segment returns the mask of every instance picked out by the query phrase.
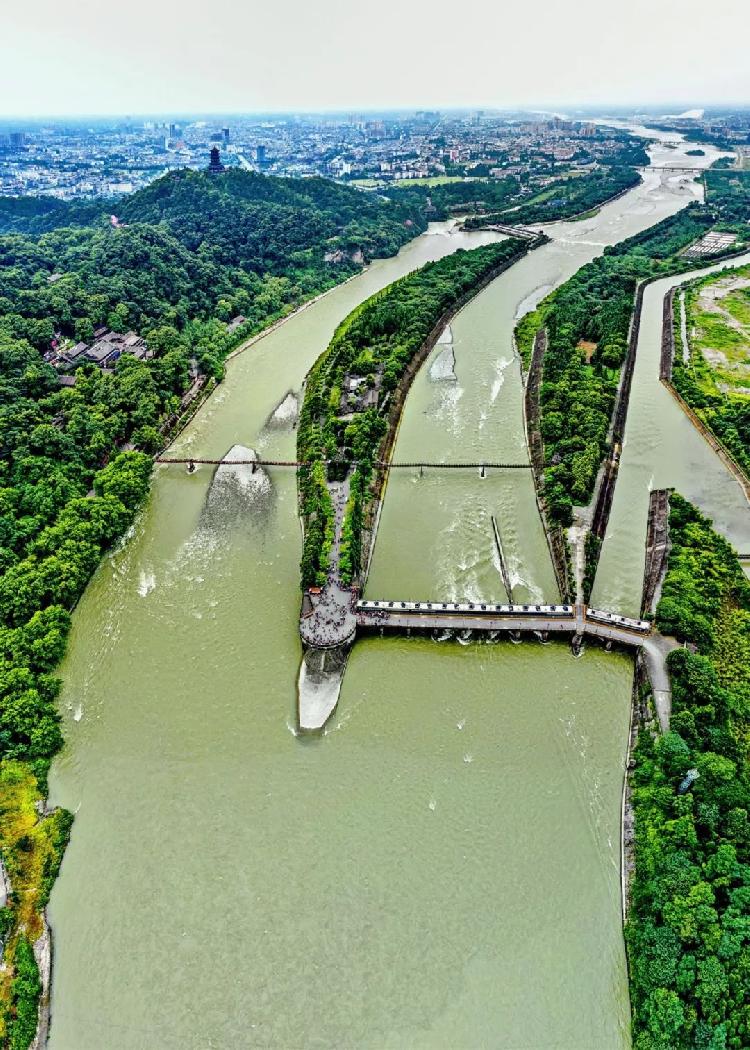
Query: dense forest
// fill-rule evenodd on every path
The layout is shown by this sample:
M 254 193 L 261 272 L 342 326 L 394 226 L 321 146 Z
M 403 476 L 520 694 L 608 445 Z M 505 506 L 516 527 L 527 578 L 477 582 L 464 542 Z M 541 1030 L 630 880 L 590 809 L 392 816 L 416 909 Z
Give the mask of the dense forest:
M 145 336 L 157 327 L 169 330 L 161 335 L 178 345 L 184 329 L 193 322 L 225 322 L 239 314 L 246 319 L 239 336 L 250 334 L 310 297 L 358 271 L 362 263 L 376 255 L 391 255 L 426 225 L 418 212 L 319 178 L 299 181 L 271 178 L 234 170 L 216 176 L 186 171 L 172 173 L 118 203 L 118 227 L 102 214 L 85 225 L 60 227 L 35 236 L 15 232 L 0 237 L 0 325 L 9 336 L 26 339 L 39 350 L 47 349 L 55 333 L 85 341 L 96 327 L 105 324 L 117 331 L 133 329 Z M 211 358 L 207 364 L 216 368 L 221 350 L 218 328 L 204 338 L 189 337 L 190 353 Z M 62 209 L 61 217 L 90 206 L 73 205 Z
M 0 197 L 0 234 L 12 233 L 33 234 L 41 234 L 61 227 L 84 226 L 96 222 L 103 222 L 109 219 L 114 203 L 101 200 L 89 201 L 74 200 L 64 201 L 50 197 Z
M 675 494 L 671 497 L 669 566 L 656 616 L 658 628 L 688 645 L 671 653 L 668 660 L 672 687 L 671 730 L 663 735 L 640 728 L 632 777 L 635 824 L 636 861 L 626 933 L 629 960 L 635 1050 L 743 1050 L 750 1045 L 750 773 L 747 742 L 750 731 L 750 586 L 731 547 L 692 505 Z
M 455 214 L 482 214 L 504 208 L 518 200 L 523 188 L 521 180 L 514 175 L 497 179 L 477 178 L 422 186 L 415 182 L 409 182 L 404 185 L 395 184 L 387 189 L 388 196 L 396 204 L 412 213 L 417 212 L 430 221 L 444 220 Z
M 597 474 L 607 450 L 607 436 L 621 371 L 627 354 L 629 329 L 637 283 L 708 264 L 715 258 L 699 261 L 682 257 L 681 252 L 719 222 L 750 242 L 748 224 L 728 219 L 729 211 L 738 208 L 733 196 L 716 194 L 710 206 L 696 203 L 640 233 L 610 248 L 583 268 L 518 323 L 515 339 L 527 366 L 535 332 L 545 326 L 549 335 L 540 395 L 542 436 L 544 441 L 546 470 L 543 498 L 551 524 L 565 527 L 572 523 L 574 506 L 587 504 L 592 496 Z M 750 219 L 750 194 L 743 204 Z M 737 251 L 737 243 L 727 250 Z
M 555 221 L 589 213 L 610 199 L 639 184 L 642 176 L 632 167 L 608 166 L 580 176 L 559 179 L 540 193 L 524 203 L 482 216 L 472 216 L 465 221 L 464 226 L 468 229 L 476 229 L 493 223 L 526 225 Z
M 231 171 L 215 177 L 185 172 L 170 175 L 117 204 L 119 226 L 92 205 L 0 201 L 0 241 L 0 816 L 0 850 L 14 890 L 0 916 L 4 966 L 0 971 L 0 1043 L 25 1050 L 34 1035 L 40 980 L 30 943 L 41 933 L 41 914 L 69 832 L 70 818 L 64 811 L 40 821 L 34 803 L 45 788 L 48 764 L 62 742 L 56 702 L 60 685 L 54 672 L 64 653 L 73 609 L 106 550 L 128 529 L 148 491 L 152 453 L 164 444 L 163 428 L 190 382 L 190 365 L 219 377 L 225 355 L 236 343 L 361 267 L 362 259 L 393 253 L 425 224 L 401 207 L 322 180 L 294 182 Z M 76 368 L 74 385 L 63 385 L 45 356 L 53 345 L 90 340 L 99 325 L 124 333 L 130 328 L 146 338 L 152 360 L 123 354 L 113 368 L 101 369 L 92 363 Z M 247 319 L 230 335 L 226 322 L 239 313 Z
M 62 742 L 56 703 L 60 685 L 54 671 L 65 651 L 71 612 L 105 551 L 128 528 L 148 490 L 152 459 L 140 451 L 117 452 L 120 440 L 149 418 L 158 397 L 154 377 L 143 375 L 139 361 L 128 362 L 114 375 L 105 377 L 92 368 L 73 389 L 61 390 L 54 372 L 28 343 L 0 335 L 0 646 L 0 849 L 14 891 L 0 912 L 0 931 L 6 967 L 0 973 L 0 1039 L 3 1029 L 9 1046 L 26 1049 L 35 1031 L 39 978 L 30 943 L 41 931 L 40 909 L 44 906 L 70 827 L 69 815 L 60 811 L 41 822 L 34 805 L 45 784 L 49 761 Z
M 444 314 L 492 274 L 527 251 L 529 243 L 512 238 L 469 251 L 460 250 L 398 280 L 357 307 L 339 326 L 329 346 L 308 375 L 300 418 L 297 446 L 299 461 L 314 464 L 300 471 L 300 495 L 305 534 L 301 568 L 302 587 L 325 583 L 333 534 L 333 508 L 326 484 L 327 477 L 344 477 L 352 467 L 349 503 L 346 510 L 339 570 L 342 582 L 349 585 L 361 569 L 361 534 L 375 462 L 387 428 L 386 408 L 404 372 Z

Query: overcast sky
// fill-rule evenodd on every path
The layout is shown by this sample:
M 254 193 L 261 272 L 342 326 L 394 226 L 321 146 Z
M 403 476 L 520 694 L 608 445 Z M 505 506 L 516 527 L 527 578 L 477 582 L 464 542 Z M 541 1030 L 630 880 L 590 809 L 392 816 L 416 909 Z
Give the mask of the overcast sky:
M 750 0 L 577 0 L 572 4 L 554 0 L 465 0 L 459 2 L 411 0 L 187 0 L 4 0 L 0 35 L 0 111 L 5 115 L 116 114 L 421 107 L 612 104 L 750 102 Z

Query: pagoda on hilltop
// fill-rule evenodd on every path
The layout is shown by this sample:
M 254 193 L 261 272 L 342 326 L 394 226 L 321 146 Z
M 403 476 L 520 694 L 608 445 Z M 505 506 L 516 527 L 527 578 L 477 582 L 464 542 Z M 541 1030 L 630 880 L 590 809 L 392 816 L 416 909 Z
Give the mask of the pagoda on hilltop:
M 212 174 L 217 174 L 223 172 L 225 169 L 220 159 L 219 147 L 213 146 L 210 151 L 210 160 L 208 168 L 208 172 Z

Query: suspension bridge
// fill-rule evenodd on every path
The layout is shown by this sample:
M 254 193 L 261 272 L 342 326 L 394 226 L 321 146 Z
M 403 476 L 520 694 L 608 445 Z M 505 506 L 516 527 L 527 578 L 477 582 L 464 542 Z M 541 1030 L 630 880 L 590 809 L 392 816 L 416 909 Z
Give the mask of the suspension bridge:
M 336 465 L 355 467 L 359 465 L 358 460 L 317 460 L 307 461 L 248 459 L 227 460 L 223 459 L 162 457 L 154 459 L 157 464 L 185 465 L 190 469 L 202 465 L 226 466 L 231 467 L 244 465 L 254 467 L 309 468 L 319 463 L 325 466 Z M 461 462 L 416 461 L 400 462 L 382 461 L 376 460 L 373 465 L 377 468 L 390 469 L 480 469 L 527 470 L 532 468 L 530 463 L 512 463 L 491 461 Z

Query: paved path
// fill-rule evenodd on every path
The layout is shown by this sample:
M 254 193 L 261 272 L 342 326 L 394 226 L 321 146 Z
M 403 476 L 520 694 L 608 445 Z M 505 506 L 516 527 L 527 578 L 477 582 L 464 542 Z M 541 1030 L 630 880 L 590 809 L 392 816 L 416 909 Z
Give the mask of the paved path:
M 654 699 L 657 714 L 662 731 L 668 731 L 671 712 L 671 685 L 666 663 L 666 659 L 669 653 L 680 646 L 676 639 L 655 633 L 644 640 L 643 650 Z
M 350 484 L 348 478 L 340 482 L 328 482 L 328 490 L 333 503 L 335 519 L 334 540 L 330 554 L 328 579 L 321 593 L 309 595 L 313 611 L 300 620 L 300 633 L 303 643 L 311 647 L 326 649 L 346 645 L 354 640 L 357 623 L 354 609 L 355 597 L 351 591 L 339 582 L 339 561 L 344 513 L 349 496 Z

